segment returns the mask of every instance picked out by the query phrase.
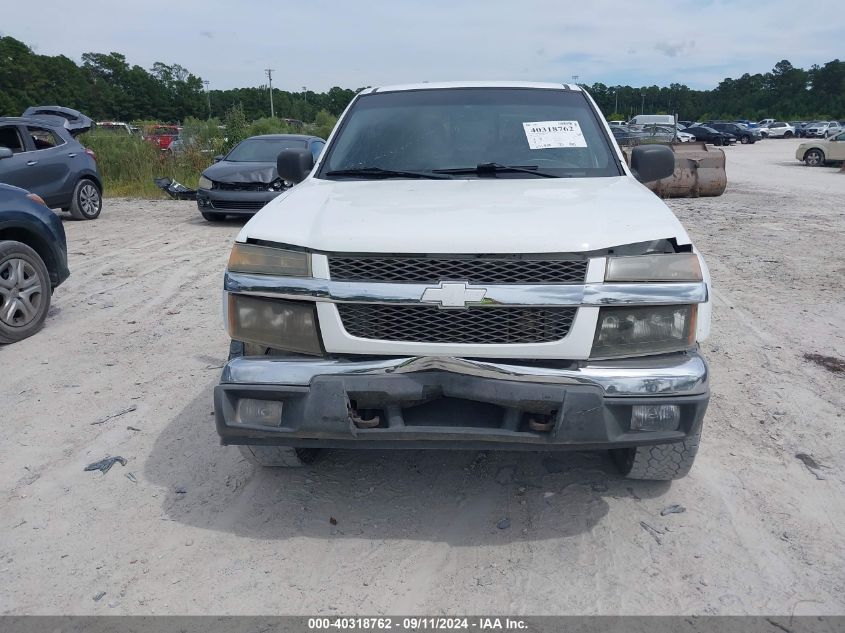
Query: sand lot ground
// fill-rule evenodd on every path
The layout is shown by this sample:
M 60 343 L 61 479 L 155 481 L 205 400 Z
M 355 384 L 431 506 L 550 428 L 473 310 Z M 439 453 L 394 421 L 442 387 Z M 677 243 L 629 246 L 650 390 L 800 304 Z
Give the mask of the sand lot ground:
M 723 197 L 669 201 L 709 261 L 714 283 L 713 335 L 703 346 L 712 368 L 712 398 L 699 457 L 690 477 L 670 484 L 622 480 L 605 455 L 585 453 L 375 452 L 332 451 L 313 467 L 290 471 L 257 471 L 232 447 L 220 447 L 213 425 L 212 392 L 229 346 L 221 324 L 220 287 L 229 247 L 242 222 L 206 223 L 189 202 L 108 199 L 97 222 L 66 222 L 72 277 L 56 291 L 45 329 L 29 340 L 0 349 L 0 614 L 327 614 L 380 613 L 569 614 L 845 614 L 845 377 L 803 357 L 815 353 L 845 359 L 845 256 L 845 175 L 834 168 L 807 168 L 794 161 L 795 140 L 770 140 L 727 149 L 729 186 Z M 82 469 L 109 454 L 127 458 L 104 475 Z M 686 507 L 684 513 L 660 515 L 672 503 Z M 808 455 L 820 466 L 809 468 L 796 454 Z M 509 528 L 496 527 L 507 516 Z

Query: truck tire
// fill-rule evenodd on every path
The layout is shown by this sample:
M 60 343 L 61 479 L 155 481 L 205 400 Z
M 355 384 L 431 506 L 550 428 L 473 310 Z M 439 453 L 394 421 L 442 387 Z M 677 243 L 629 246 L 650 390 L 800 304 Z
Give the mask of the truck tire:
M 252 445 L 238 445 L 239 449 L 244 458 L 255 465 L 263 467 L 301 467 L 311 463 L 320 455 L 320 449 L 314 448 L 296 448 L 276 446 Z M 244 356 L 244 346 L 243 342 L 231 340 L 228 361 Z
M 15 241 L 0 241 L 0 344 L 17 342 L 35 334 L 43 325 L 51 302 L 51 287 L 49 273 L 41 257 L 31 248 L 25 244 Z
M 699 447 L 700 437 L 700 432 L 689 437 L 682 442 L 638 447 L 625 449 L 616 449 L 610 452 L 622 474 L 628 479 L 653 480 L 673 480 L 682 478 L 688 474 L 694 462 Z
M 92 220 L 98 217 L 102 208 L 102 194 L 95 182 L 87 178 L 81 178 L 77 184 L 74 190 L 69 210 L 72 217 L 78 220 Z
M 319 449 L 311 448 L 296 448 L 276 446 L 240 445 L 239 449 L 241 453 L 249 462 L 262 467 L 303 467 L 313 462 L 319 454 Z

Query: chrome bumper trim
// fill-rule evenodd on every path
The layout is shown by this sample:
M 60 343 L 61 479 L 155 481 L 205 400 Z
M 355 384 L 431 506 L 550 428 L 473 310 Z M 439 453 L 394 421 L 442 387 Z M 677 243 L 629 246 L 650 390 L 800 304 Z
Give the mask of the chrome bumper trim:
M 708 367 L 703 357 L 696 352 L 670 356 L 590 362 L 576 369 L 564 369 L 521 365 L 451 357 L 414 357 L 359 360 L 256 357 L 245 357 L 232 360 L 225 366 L 220 383 L 231 384 L 266 384 L 292 386 L 308 386 L 316 376 L 382 375 L 437 371 L 518 382 L 550 384 L 594 385 L 600 387 L 608 397 L 660 396 L 685 396 L 702 394 L 708 392 Z
M 483 307 L 495 305 L 561 307 L 620 305 L 664 305 L 702 303 L 708 300 L 707 285 L 702 282 L 688 283 L 599 283 L 547 285 L 468 285 L 466 289 L 485 289 L 486 293 L 483 300 L 476 305 Z M 314 278 L 298 278 L 227 272 L 224 281 L 224 290 L 231 292 L 293 300 L 306 300 L 339 303 L 380 303 L 418 305 L 424 293 L 433 284 L 361 282 L 345 282 Z

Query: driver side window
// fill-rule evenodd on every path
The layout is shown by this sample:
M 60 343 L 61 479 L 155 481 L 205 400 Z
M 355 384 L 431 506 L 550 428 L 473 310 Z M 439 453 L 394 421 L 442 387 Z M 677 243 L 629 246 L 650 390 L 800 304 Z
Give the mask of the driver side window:
M 13 153 L 19 153 L 25 151 L 21 137 L 16 126 L 12 125 L 13 126 L 0 126 L 0 146 L 6 147 L 12 150 Z

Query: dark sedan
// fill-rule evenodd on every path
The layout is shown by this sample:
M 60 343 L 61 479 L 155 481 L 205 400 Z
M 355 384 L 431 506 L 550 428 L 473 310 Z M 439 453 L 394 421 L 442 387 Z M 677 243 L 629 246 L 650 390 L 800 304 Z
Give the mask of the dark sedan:
M 706 143 L 711 143 L 715 145 L 727 145 L 736 143 L 737 137 L 732 134 L 718 130 L 708 126 L 695 126 L 684 129 L 684 131 L 695 136 L 697 141 L 702 141 Z
M 52 291 L 68 277 L 66 237 L 61 219 L 48 208 L 40 197 L 17 187 L 0 184 L 0 343 L 12 343 L 32 335 L 42 327 L 49 309 Z
M 197 193 L 197 205 L 204 219 L 211 221 L 224 219 L 226 215 L 252 215 L 290 186 L 279 177 L 276 166 L 277 157 L 283 149 L 306 149 L 310 151 L 315 163 L 325 144 L 324 140 L 315 136 L 278 134 L 251 137 L 239 143 L 225 156 L 217 157 L 217 162 L 205 170 L 200 178 Z
M 741 144 L 752 144 L 762 139 L 762 135 L 758 131 L 733 123 L 714 122 L 706 126 L 721 132 L 732 135 L 738 139 Z

